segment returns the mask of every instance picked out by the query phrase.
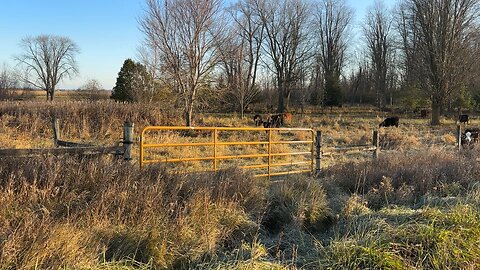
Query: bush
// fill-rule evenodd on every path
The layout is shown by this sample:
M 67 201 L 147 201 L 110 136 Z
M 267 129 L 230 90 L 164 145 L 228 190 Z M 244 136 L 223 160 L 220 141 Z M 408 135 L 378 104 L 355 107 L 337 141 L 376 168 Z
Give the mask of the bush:
M 269 202 L 263 222 L 264 227 L 268 232 L 276 234 L 285 229 L 294 226 L 305 229 L 312 232 L 318 232 L 323 231 L 328 228 L 331 222 L 330 211 L 328 207 L 326 196 L 323 188 L 319 182 L 311 178 L 299 177 L 289 177 L 279 183 L 274 184 L 271 189 L 268 200 Z

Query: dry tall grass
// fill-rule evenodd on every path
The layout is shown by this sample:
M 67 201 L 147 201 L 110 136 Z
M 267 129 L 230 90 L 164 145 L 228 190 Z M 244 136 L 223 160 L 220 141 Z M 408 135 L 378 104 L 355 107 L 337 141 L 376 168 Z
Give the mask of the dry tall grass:
M 376 160 L 344 156 L 341 163 L 324 161 L 329 165 L 318 178 L 292 176 L 273 182 L 252 178 L 249 174 L 237 169 L 230 169 L 213 174 L 172 174 L 165 168 L 151 165 L 141 170 L 135 165 L 103 159 L 88 159 L 77 157 L 47 157 L 0 160 L 0 269 L 326 269 L 480 269 L 480 215 L 479 166 L 476 151 L 453 152 L 453 123 L 432 129 L 422 119 L 401 119 L 401 127 L 381 130 L 383 147 L 399 152 L 394 154 L 384 153 Z M 96 102 L 50 102 L 0 103 L 0 133 L 3 143 L 2 147 L 49 147 L 51 143 L 51 116 L 60 118 L 64 138 L 108 144 L 121 140 L 121 128 L 125 120 L 134 121 L 138 130 L 144 126 L 181 124 L 181 118 L 171 111 L 154 105 L 120 104 L 108 101 Z M 382 118 L 371 111 L 367 117 L 364 111 L 343 111 L 328 115 L 295 116 L 291 125 L 322 129 L 326 146 L 371 143 L 371 132 Z M 211 126 L 236 126 L 251 125 L 250 120 L 229 116 L 199 115 L 196 123 Z M 431 146 L 440 143 L 449 147 L 436 148 Z M 230 154 L 238 149 L 222 150 Z M 178 139 L 174 136 L 159 140 Z
M 339 269 L 365 269 L 476 269 L 480 267 L 480 246 L 478 240 L 480 236 L 479 172 L 480 166 L 477 161 L 478 151 L 459 153 L 442 150 L 431 150 L 423 152 L 403 153 L 385 156 L 380 159 L 358 164 L 350 164 L 330 168 L 325 173 L 325 186 L 330 197 L 330 205 L 337 217 L 337 222 L 327 241 L 318 242 L 319 264 L 326 268 Z
M 253 235 L 257 229 L 246 213 L 257 213 L 263 205 L 263 187 L 249 176 L 237 171 L 232 171 L 203 176 L 169 175 L 162 169 L 151 167 L 146 170 L 139 170 L 128 165 L 100 160 L 81 160 L 74 158 L 59 158 L 50 157 L 41 159 L 15 160 L 2 160 L 0 167 L 1 181 L 0 189 L 2 210 L 0 215 L 1 233 L 1 244 L 0 269 L 19 269 L 73 267 L 91 267 L 102 261 L 123 260 L 128 258 L 162 268 L 186 265 L 194 261 L 202 260 L 209 255 L 213 255 L 227 242 L 233 246 L 240 245 L 244 235 L 235 235 L 237 231 Z
M 186 269 L 206 262 L 219 261 L 218 257 L 241 249 L 245 243 L 251 243 L 263 228 L 261 224 L 264 215 L 271 217 L 276 210 L 269 208 L 268 184 L 238 170 L 223 171 L 216 174 L 189 175 L 183 174 L 169 174 L 164 169 L 153 166 L 143 170 L 123 163 L 114 163 L 100 159 L 90 160 L 72 157 L 68 158 L 46 157 L 20 160 L 4 159 L 0 162 L 0 251 L 0 269 L 11 269 L 95 268 L 102 263 L 121 261 L 127 262 L 138 262 L 156 269 Z M 324 213 L 328 213 L 322 188 L 318 187 L 305 197 L 302 192 L 295 191 L 297 195 L 289 196 L 296 202 L 292 204 L 292 209 L 286 209 L 284 214 L 298 217 L 290 223 L 301 224 L 313 228 L 325 218 Z M 284 190 L 295 190 L 294 186 L 284 183 Z M 305 181 L 304 188 L 313 186 Z
M 37 102 L 33 101 L 25 102 L 0 102 L 0 136 L 5 138 L 0 148 L 27 148 L 51 146 L 53 137 L 51 120 L 55 117 L 59 119 L 62 134 L 62 138 L 87 142 L 106 143 L 116 142 L 122 140 L 122 126 L 125 121 L 130 121 L 136 124 L 136 131 L 148 125 L 174 125 L 180 123 L 180 118 L 170 110 L 161 108 L 154 104 L 123 104 L 108 101 L 71 101 Z
M 363 194 L 371 208 L 378 209 L 389 203 L 406 205 L 411 207 L 423 203 L 427 196 L 436 196 L 440 197 L 465 195 L 467 190 L 479 180 L 480 170 L 476 156 L 478 152 L 466 152 L 462 154 L 440 150 L 431 150 L 406 153 L 400 153 L 384 156 L 379 159 L 356 164 L 347 164 L 328 169 L 325 173 L 335 185 L 342 188 L 350 193 Z

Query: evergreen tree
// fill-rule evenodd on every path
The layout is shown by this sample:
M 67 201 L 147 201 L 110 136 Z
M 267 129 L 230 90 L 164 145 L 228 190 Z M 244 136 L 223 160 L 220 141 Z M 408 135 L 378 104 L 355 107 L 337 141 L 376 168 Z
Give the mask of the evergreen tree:
M 135 63 L 132 59 L 126 59 L 118 75 L 115 86 L 111 95 L 111 98 L 120 101 L 131 101 L 133 100 L 131 95 L 132 91 L 132 82 L 134 77 Z
M 116 83 L 112 93 L 111 98 L 120 101 L 152 101 L 155 94 L 155 90 L 152 77 L 148 73 L 145 66 L 130 59 L 126 59 L 118 75 Z
M 329 76 L 327 74 L 325 81 L 325 105 L 328 106 L 338 106 L 342 104 L 342 91 L 339 80 L 339 73 L 335 74 L 333 74 Z

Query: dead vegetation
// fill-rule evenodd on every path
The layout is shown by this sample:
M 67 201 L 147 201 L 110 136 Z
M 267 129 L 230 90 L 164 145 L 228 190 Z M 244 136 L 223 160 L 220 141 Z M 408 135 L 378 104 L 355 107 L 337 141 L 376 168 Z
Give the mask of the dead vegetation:
M 396 269 L 470 269 L 479 267 L 480 199 L 478 181 L 480 166 L 472 157 L 478 154 L 469 152 L 461 156 L 443 151 L 431 151 L 423 153 L 399 154 L 364 163 L 330 167 L 318 178 L 293 176 L 276 183 L 255 178 L 235 168 L 213 174 L 170 174 L 165 168 L 151 166 L 141 170 L 136 166 L 99 159 L 85 159 L 73 157 L 53 157 L 29 159 L 3 159 L 0 163 L 0 225 L 0 269 L 118 269 L 245 269 L 391 268 Z
M 480 193 L 478 183 L 480 172 L 476 150 L 453 152 L 452 132 L 453 124 L 434 129 L 422 124 L 419 119 L 404 119 L 399 128 L 386 129 L 381 132 L 384 147 L 394 151 L 384 151 L 376 161 L 370 157 L 346 156 L 331 159 L 319 177 L 293 176 L 273 182 L 251 177 L 249 173 L 232 168 L 215 173 L 193 174 L 171 174 L 167 168 L 152 165 L 140 170 L 137 165 L 97 158 L 89 159 L 77 157 L 45 157 L 22 159 L 1 159 L 0 167 L 0 269 L 304 269 L 384 269 L 475 269 L 480 267 L 479 247 L 480 231 Z M 165 112 L 154 107 L 108 102 L 73 102 L 33 103 L 17 104 L 1 103 L 0 108 L 3 125 L 1 134 L 7 143 L 24 142 L 16 147 L 51 144 L 49 116 L 62 114 L 64 136 L 107 143 L 121 137 L 115 126 L 121 127 L 126 115 L 140 126 L 150 124 L 175 124 L 176 118 L 167 118 Z M 365 117 L 343 113 L 332 117 L 313 115 L 303 117 L 294 114 L 292 126 L 304 125 L 322 128 L 330 145 L 371 143 L 370 129 L 381 117 Z M 203 115 L 204 125 L 249 125 L 249 119 Z M 175 140 L 175 136 L 167 136 L 161 140 Z M 107 131 L 111 137 L 102 136 Z

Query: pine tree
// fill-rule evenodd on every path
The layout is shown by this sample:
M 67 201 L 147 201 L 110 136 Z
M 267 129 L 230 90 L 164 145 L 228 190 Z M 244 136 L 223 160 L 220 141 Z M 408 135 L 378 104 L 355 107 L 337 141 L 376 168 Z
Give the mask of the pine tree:
M 342 104 L 342 91 L 339 80 L 339 73 L 328 76 L 327 76 L 327 77 L 325 81 L 325 105 L 328 106 L 338 106 Z
M 147 71 L 145 66 L 130 59 L 126 59 L 118 75 L 116 83 L 112 93 L 111 98 L 120 101 L 127 101 L 131 102 L 136 101 L 151 101 L 155 94 L 155 89 L 152 89 L 153 84 L 153 80 L 151 75 Z
M 134 78 L 135 62 L 130 59 L 126 59 L 118 75 L 115 86 L 111 95 L 111 98 L 120 101 L 133 101 L 132 92 L 132 83 Z

